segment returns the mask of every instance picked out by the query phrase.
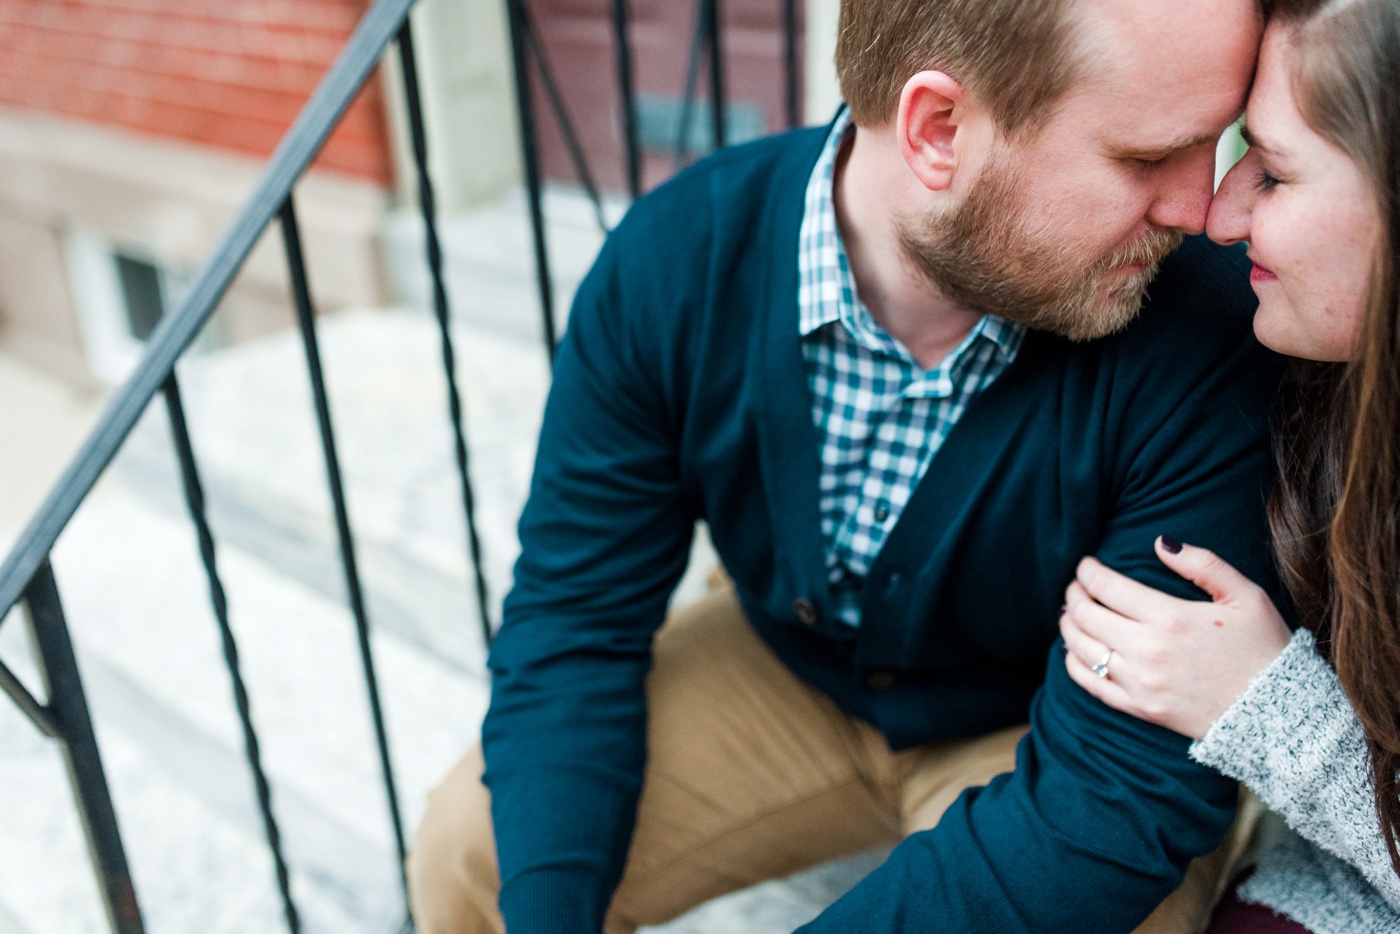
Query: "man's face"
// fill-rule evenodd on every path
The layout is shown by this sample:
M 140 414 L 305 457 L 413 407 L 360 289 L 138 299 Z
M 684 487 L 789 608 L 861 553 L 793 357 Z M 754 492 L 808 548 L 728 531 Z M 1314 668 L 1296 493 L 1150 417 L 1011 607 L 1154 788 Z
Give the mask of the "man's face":
M 1215 142 L 1242 107 L 1253 70 L 1261 26 L 1252 0 L 1081 0 L 1081 28 L 1087 58 L 1083 76 L 1040 127 L 1016 142 L 1001 139 L 960 202 L 925 215 L 900 219 L 900 234 L 909 258 L 948 297 L 967 307 L 1084 341 L 1121 330 L 1136 314 L 1159 263 L 1189 233 L 1202 232 L 1213 190 Z

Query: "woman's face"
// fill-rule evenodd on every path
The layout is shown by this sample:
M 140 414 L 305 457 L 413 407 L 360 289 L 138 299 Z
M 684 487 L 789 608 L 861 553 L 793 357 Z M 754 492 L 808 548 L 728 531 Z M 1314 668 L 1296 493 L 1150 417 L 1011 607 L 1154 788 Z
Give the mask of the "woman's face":
M 1282 353 L 1324 362 L 1351 359 L 1367 298 L 1373 258 L 1381 227 L 1376 203 L 1359 168 L 1345 154 L 1308 126 L 1295 105 L 1290 73 L 1291 35 L 1287 27 L 1271 26 L 1266 33 L 1246 117 L 1249 152 L 1224 178 L 1210 210 L 1207 230 L 1212 239 L 1225 244 L 1247 241 L 1252 262 L 1251 282 L 1260 302 L 1253 329 L 1262 343 Z

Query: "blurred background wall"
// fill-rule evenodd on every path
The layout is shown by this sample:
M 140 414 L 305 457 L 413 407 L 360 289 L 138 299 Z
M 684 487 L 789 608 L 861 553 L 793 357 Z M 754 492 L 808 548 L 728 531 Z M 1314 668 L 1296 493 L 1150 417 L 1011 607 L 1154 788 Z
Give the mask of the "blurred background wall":
M 0 0 L 0 349 L 78 385 L 112 385 L 130 371 L 147 336 L 247 197 L 263 164 L 366 10 L 363 0 Z M 413 193 L 397 70 L 391 58 L 358 98 L 296 195 L 319 310 L 384 305 L 406 300 L 393 270 L 393 218 L 411 213 Z M 422 0 L 414 14 L 439 209 L 448 221 L 499 200 L 520 183 L 519 141 L 504 3 L 496 0 Z M 608 0 L 528 0 L 551 68 L 601 187 L 619 193 L 624 180 Z M 648 187 L 671 173 L 696 12 L 693 4 L 669 0 L 631 0 L 638 108 Z M 776 0 L 727 0 L 724 17 L 730 103 L 725 126 L 731 143 L 783 128 L 781 3 Z M 281 247 L 273 239 L 260 245 L 203 338 L 212 347 L 289 326 Z M 830 63 L 837 0 L 809 0 L 802 9 L 806 76 L 802 97 L 809 121 L 827 120 L 837 101 Z M 538 79 L 535 106 L 546 177 L 559 190 L 579 182 Z M 699 107 L 687 143 L 698 155 L 714 136 L 706 106 Z
M 253 185 L 259 169 L 347 39 L 365 8 L 364 0 L 234 0 L 217 4 L 196 0 L 3 0 L 0 4 L 0 338 L 7 347 L 72 379 L 119 380 L 164 307 L 176 301 L 185 277 L 207 254 Z M 301 198 L 310 251 L 341 272 L 318 283 L 318 299 L 335 304 L 378 302 L 386 297 L 375 241 L 394 173 L 380 83 L 369 84 L 319 158 L 317 177 Z M 212 340 L 235 340 L 286 324 L 283 275 L 277 251 L 265 244 L 233 290 Z

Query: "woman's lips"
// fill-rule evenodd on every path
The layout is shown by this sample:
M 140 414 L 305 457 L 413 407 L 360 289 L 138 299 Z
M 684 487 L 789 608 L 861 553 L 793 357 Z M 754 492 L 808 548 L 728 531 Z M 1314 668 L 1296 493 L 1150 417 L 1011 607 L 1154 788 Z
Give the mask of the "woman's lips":
M 1277 280 L 1277 276 L 1271 271 L 1255 262 L 1253 265 L 1250 276 L 1251 283 L 1255 284 Z

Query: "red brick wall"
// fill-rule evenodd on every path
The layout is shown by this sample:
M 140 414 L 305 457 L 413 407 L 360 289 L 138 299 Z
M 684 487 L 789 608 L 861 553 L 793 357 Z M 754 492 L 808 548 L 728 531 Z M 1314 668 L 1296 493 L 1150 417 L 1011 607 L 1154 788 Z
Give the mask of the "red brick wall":
M 116 125 L 142 132 L 264 157 L 269 155 L 347 40 L 368 4 L 368 0 L 0 0 L 0 104 Z M 372 79 L 328 141 L 317 167 L 387 184 L 393 178 L 390 147 L 379 83 Z

